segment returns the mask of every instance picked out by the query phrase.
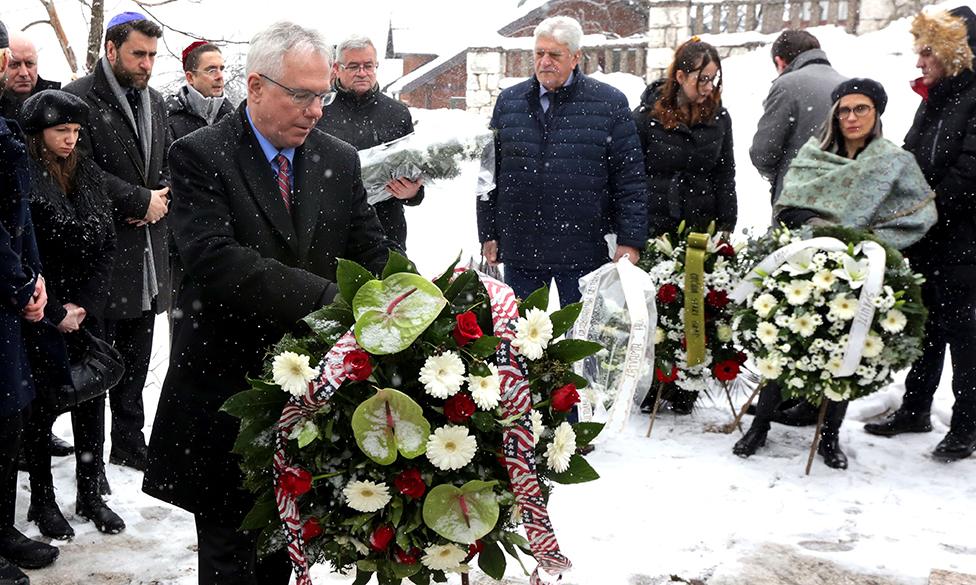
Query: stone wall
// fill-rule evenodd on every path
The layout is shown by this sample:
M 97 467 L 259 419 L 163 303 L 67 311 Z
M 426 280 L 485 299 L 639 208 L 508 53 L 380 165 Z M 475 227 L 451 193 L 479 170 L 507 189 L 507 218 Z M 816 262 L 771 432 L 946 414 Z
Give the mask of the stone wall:
M 495 100 L 500 92 L 499 82 L 503 73 L 503 53 L 496 49 L 485 49 L 471 48 L 467 54 L 467 74 L 466 105 L 467 111 L 475 111 L 487 116 L 491 115 Z

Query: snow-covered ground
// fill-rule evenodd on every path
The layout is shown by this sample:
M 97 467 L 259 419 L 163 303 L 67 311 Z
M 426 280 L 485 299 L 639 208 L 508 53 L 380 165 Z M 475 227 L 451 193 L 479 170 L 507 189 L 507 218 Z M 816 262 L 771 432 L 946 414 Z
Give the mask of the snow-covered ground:
M 840 437 L 852 464 L 847 471 L 830 470 L 817 461 L 810 476 L 802 474 L 813 429 L 774 426 L 766 448 L 746 461 L 731 455 L 735 437 L 710 431 L 731 419 L 727 404 L 705 405 L 688 417 L 661 414 L 651 438 L 644 437 L 648 417 L 635 414 L 625 434 L 600 446 L 589 458 L 603 478 L 591 484 L 558 487 L 549 506 L 562 548 L 575 564 L 563 582 L 579 585 L 658 585 L 675 575 L 685 580 L 702 579 L 710 585 L 799 584 L 875 584 L 924 585 L 934 567 L 976 574 L 976 505 L 976 458 L 946 466 L 931 459 L 929 453 L 947 429 L 952 399 L 947 370 L 935 404 L 933 433 L 893 439 L 874 438 L 862 431 L 862 423 L 898 405 L 902 384 L 852 404 Z M 121 535 L 104 536 L 74 515 L 73 458 L 55 459 L 55 480 L 61 505 L 78 535 L 62 546 L 61 558 L 49 568 L 30 572 L 34 585 L 108 584 L 189 585 L 196 583 L 195 534 L 191 515 L 140 493 L 141 473 L 108 464 L 113 494 L 107 500 L 129 525 Z M 886 134 L 898 143 L 910 124 L 917 100 L 906 85 L 915 73 L 907 20 L 858 39 L 834 28 L 814 29 L 837 68 L 846 75 L 871 76 L 883 82 L 891 97 L 884 118 Z M 472 163 L 459 178 L 431 186 L 422 206 L 406 209 L 410 227 L 409 252 L 424 273 L 437 274 L 461 252 L 464 259 L 478 252 L 473 193 L 476 169 Z M 752 169 L 747 151 L 773 71 L 766 48 L 724 62 L 725 100 L 734 122 L 741 227 L 765 225 L 769 218 L 768 186 Z M 147 419 L 151 421 L 166 365 L 166 321 L 160 318 L 146 397 Z M 26 475 L 21 474 L 17 526 L 34 537 L 39 531 L 25 519 L 28 500 Z M 312 570 L 316 584 L 348 584 L 352 581 L 320 567 Z M 635 101 L 643 87 L 628 80 L 608 77 Z M 447 123 L 448 113 L 416 111 L 423 124 Z M 56 425 L 57 434 L 71 439 L 70 422 L 63 416 Z M 523 584 L 528 581 L 511 563 L 507 582 Z

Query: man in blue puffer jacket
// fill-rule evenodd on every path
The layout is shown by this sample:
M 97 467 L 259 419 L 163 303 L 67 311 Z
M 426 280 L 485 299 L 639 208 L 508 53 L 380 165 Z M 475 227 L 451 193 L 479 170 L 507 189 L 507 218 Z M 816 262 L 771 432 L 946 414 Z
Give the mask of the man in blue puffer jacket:
M 505 280 L 521 298 L 555 278 L 562 306 L 580 300 L 578 280 L 608 260 L 604 234 L 616 233 L 615 261 L 627 253 L 635 264 L 647 238 L 647 192 L 642 150 L 625 96 L 617 89 L 581 74 L 580 68 L 582 29 L 576 19 L 560 16 L 544 20 L 535 30 L 535 76 L 503 91 L 496 103 L 490 127 L 495 131 L 496 167 L 496 189 L 478 203 L 478 228 L 483 254 L 490 264 L 505 262 Z

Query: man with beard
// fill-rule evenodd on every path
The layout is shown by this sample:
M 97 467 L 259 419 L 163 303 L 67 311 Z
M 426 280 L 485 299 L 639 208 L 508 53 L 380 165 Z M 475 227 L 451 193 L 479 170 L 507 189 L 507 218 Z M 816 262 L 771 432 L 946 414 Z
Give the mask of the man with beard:
M 106 180 L 113 203 L 117 244 L 111 291 L 105 315 L 107 336 L 122 355 L 127 370 L 123 379 L 109 394 L 112 421 L 110 462 L 144 470 L 146 462 L 146 446 L 143 434 L 144 416 L 142 393 L 150 358 L 155 315 L 167 310 L 170 304 L 169 247 L 166 219 L 169 201 L 168 174 L 165 162 L 168 141 L 165 107 L 162 96 L 148 86 L 162 29 L 139 13 L 125 12 L 112 18 L 106 31 L 105 54 L 92 73 L 63 88 L 87 101 L 91 111 L 88 123 L 82 129 L 78 147 L 83 155 L 90 155 L 107 174 Z
M 5 89 L 0 96 L 0 116 L 10 119 L 19 120 L 19 112 L 22 104 L 29 97 L 46 89 L 60 89 L 61 83 L 41 79 L 38 73 L 38 56 L 36 46 L 28 37 L 21 33 L 12 33 L 9 39 L 10 59 L 4 71 L 5 75 Z

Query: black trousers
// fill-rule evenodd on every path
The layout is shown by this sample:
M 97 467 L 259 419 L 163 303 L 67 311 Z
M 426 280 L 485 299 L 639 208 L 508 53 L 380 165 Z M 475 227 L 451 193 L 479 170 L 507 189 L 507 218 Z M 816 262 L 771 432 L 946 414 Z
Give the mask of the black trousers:
M 784 401 L 781 386 L 774 382 L 768 382 L 760 392 L 756 408 L 754 423 L 769 425 L 776 410 Z M 844 420 L 849 402 L 845 401 L 837 402 L 829 401 L 821 434 L 824 437 L 837 436 Z
M 29 414 L 29 409 L 25 409 L 19 413 L 10 416 L 0 417 L 0 530 L 13 526 L 15 517 L 17 474 L 17 458 L 25 421 Z
M 950 427 L 953 432 L 961 434 L 976 434 L 976 285 L 931 278 L 922 285 L 923 301 L 929 310 L 922 355 L 914 364 L 906 379 L 906 390 L 902 408 L 914 412 L 929 412 L 942 373 L 947 344 L 951 353 L 952 373 L 952 388 L 955 399 Z
M 81 404 L 71 411 L 71 417 L 75 445 L 76 473 L 78 493 L 91 496 L 97 493 L 99 472 L 104 468 L 104 452 L 105 397 L 100 397 Z M 50 435 L 52 427 L 58 416 L 39 396 L 32 404 L 32 415 L 26 426 L 24 433 L 24 450 L 28 465 L 32 497 L 40 496 L 53 487 L 51 467 Z
M 106 320 L 106 340 L 114 345 L 121 354 L 126 370 L 122 380 L 108 392 L 111 414 L 111 437 L 113 448 L 118 448 L 131 453 L 144 450 L 146 445 L 143 429 L 145 422 L 143 392 L 150 362 L 155 318 L 155 311 L 145 311 L 141 317 L 121 320 Z
M 195 515 L 198 543 L 199 585 L 288 585 L 292 570 L 287 551 L 281 550 L 261 559 L 257 558 L 257 544 L 258 532 L 241 532 L 234 526 L 226 525 Z

